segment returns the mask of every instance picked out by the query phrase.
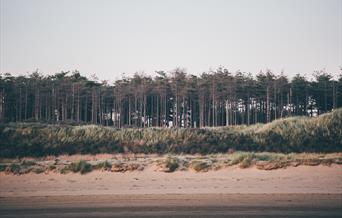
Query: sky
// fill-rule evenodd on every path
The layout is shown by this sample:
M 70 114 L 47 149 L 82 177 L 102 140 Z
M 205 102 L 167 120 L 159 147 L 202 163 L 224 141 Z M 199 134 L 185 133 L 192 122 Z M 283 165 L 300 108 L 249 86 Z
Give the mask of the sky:
M 171 71 L 178 67 L 185 69 L 187 73 L 198 75 L 221 66 L 232 72 L 239 71 L 256 73 L 270 69 L 277 74 L 283 71 L 285 75 L 292 76 L 298 73 L 309 75 L 316 70 L 324 70 L 335 76 L 341 74 L 342 60 L 342 0 L 180 0 L 32 0 L 0 0 L 0 72 L 16 75 L 32 72 L 37 69 L 44 74 L 53 74 L 57 72 L 78 70 L 83 74 L 88 76 L 95 73 L 99 78 L 113 81 L 125 75 L 133 75 L 136 71 L 151 75 L 160 70 Z

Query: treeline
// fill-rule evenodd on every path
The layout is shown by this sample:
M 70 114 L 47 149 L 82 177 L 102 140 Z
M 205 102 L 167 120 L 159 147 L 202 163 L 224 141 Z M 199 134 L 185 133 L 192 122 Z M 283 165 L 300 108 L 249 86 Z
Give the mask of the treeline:
M 215 71 L 201 74 L 200 76 L 190 75 L 179 69 L 167 73 L 162 71 L 157 72 L 155 77 L 143 75 L 138 73 L 131 77 L 125 77 L 110 84 L 106 81 L 100 81 L 82 76 L 78 71 L 57 73 L 53 75 L 45 76 L 36 71 L 27 76 L 14 76 L 7 74 L 0 74 L 0 122 L 12 122 L 35 121 L 53 123 L 86 124 L 90 123 L 118 127 L 178 127 L 191 128 L 211 126 L 226 126 L 244 124 L 266 123 L 278 118 L 301 115 L 308 116 L 313 116 L 321 114 L 342 106 L 342 75 L 339 76 L 338 80 L 334 80 L 331 74 L 321 71 L 313 73 L 311 81 L 302 75 L 298 74 L 290 80 L 284 74 L 276 75 L 270 71 L 261 72 L 254 76 L 249 73 L 237 72 L 233 74 L 225 69 L 220 68 Z

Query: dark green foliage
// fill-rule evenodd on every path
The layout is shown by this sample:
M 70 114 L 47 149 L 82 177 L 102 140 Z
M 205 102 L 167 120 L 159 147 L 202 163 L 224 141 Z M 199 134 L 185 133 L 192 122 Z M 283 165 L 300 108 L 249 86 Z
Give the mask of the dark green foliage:
M 230 149 L 246 151 L 256 151 L 283 152 L 335 152 L 342 151 L 342 109 L 338 109 L 333 112 L 322 115 L 318 118 L 298 117 L 277 120 L 268 124 L 260 124 L 249 126 L 239 126 L 196 129 L 161 128 L 117 129 L 92 125 L 88 126 L 53 125 L 34 123 L 13 123 L 0 125 L 0 157 L 38 156 L 80 153 L 84 154 L 105 153 L 119 153 L 125 151 L 135 153 L 213 153 L 226 152 Z
M 28 75 L 22 76 L 15 76 L 8 73 L 0 74 L 0 123 L 17 122 L 39 122 L 43 123 L 76 125 L 91 124 L 110 126 L 118 128 L 174 127 L 183 128 L 230 126 L 243 124 L 247 125 L 259 123 L 267 123 L 281 117 L 321 115 L 342 106 L 342 74 L 337 80 L 329 73 L 324 70 L 313 72 L 314 79 L 309 81 L 305 76 L 298 74 L 290 80 L 285 74 L 277 75 L 270 70 L 255 74 L 238 71 L 234 74 L 226 69 L 221 67 L 199 75 L 187 74 L 184 69 L 178 68 L 168 72 L 158 71 L 155 77 L 137 73 L 130 77 L 125 76 L 111 84 L 106 81 L 100 82 L 96 76 L 89 78 L 84 77 L 76 70 L 72 72 L 64 71 L 51 75 L 43 75 L 38 70 Z M 35 145 L 36 150 L 42 149 Z M 87 152 L 87 144 L 84 151 Z M 104 150 L 108 148 L 101 146 Z

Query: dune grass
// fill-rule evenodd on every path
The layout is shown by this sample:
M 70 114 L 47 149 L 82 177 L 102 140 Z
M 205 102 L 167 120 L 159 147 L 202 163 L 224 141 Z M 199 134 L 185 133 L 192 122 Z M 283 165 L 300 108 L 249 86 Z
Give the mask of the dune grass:
M 211 165 L 211 164 L 208 163 L 208 161 L 201 159 L 203 160 L 196 159 L 192 161 L 191 160 L 190 167 L 190 168 L 197 172 L 201 172 L 208 171 Z
M 342 152 L 342 109 L 338 109 L 333 112 L 322 115 L 318 118 L 294 117 L 276 120 L 268 124 L 259 124 L 248 126 L 239 126 L 193 129 L 155 128 L 135 129 L 131 128 L 123 129 L 91 125 L 80 126 L 62 125 L 52 125 L 37 123 L 12 123 L 0 125 L 0 157 L 44 156 L 49 155 L 72 154 L 120 153 L 125 152 L 133 153 L 186 154 L 196 154 L 225 153 L 231 150 L 258 152 L 280 152 L 284 153 L 297 152 Z M 247 158 L 244 164 L 248 164 Z M 241 157 L 237 157 L 239 162 Z
M 109 161 L 105 160 L 106 161 L 102 161 L 92 167 L 95 169 L 108 170 L 110 170 L 112 166 L 112 165 Z
M 76 162 L 74 162 L 69 165 L 69 169 L 73 172 L 75 173 L 77 172 L 81 172 L 79 173 L 84 174 L 92 171 L 92 166 L 90 164 L 83 160 L 81 160 L 75 163 Z
M 177 157 L 173 157 L 169 156 L 167 158 L 159 160 L 156 161 L 158 168 L 159 166 L 159 171 L 166 172 L 174 172 L 179 166 L 179 159 Z
M 342 164 L 342 153 L 289 153 L 289 154 L 265 152 L 243 152 L 240 151 L 229 154 L 220 153 L 207 155 L 153 155 L 146 155 L 142 158 L 138 158 L 133 155 L 114 155 L 110 158 L 98 159 L 93 156 L 95 159 L 79 155 L 80 160 L 68 161 L 68 156 L 58 156 L 53 158 L 49 157 L 43 158 L 4 159 L 0 159 L 0 163 L 1 171 L 10 174 L 21 175 L 19 174 L 33 173 L 52 172 L 64 174 L 71 173 L 76 173 L 85 174 L 95 170 L 118 172 L 122 173 L 128 171 L 141 171 L 149 167 L 157 171 L 162 172 L 171 173 L 177 171 L 186 171 L 190 170 L 196 172 L 206 172 L 212 170 L 217 170 L 230 167 L 246 168 L 255 167 L 260 170 L 272 170 L 289 167 L 296 167 L 302 165 L 310 166 L 325 165 L 330 166 L 333 164 Z
M 165 167 L 170 171 L 168 172 L 172 172 L 174 171 L 179 167 L 178 160 L 177 158 L 168 157 L 165 162 Z

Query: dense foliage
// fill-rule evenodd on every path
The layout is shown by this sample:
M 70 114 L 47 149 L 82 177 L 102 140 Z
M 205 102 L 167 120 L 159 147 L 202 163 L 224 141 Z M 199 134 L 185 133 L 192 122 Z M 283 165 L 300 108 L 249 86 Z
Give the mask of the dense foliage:
M 330 113 L 327 113 L 316 118 L 302 117 L 294 117 L 277 120 L 267 124 L 245 125 L 225 127 L 191 128 L 117 128 L 92 125 L 77 126 L 67 125 L 56 125 L 36 123 L 9 123 L 0 125 L 0 157 L 33 156 L 55 155 L 60 154 L 116 152 L 151 153 L 207 153 L 226 152 L 230 149 L 249 151 L 294 152 L 318 152 L 342 151 L 342 109 L 338 109 Z
M 31 74 L 27 76 L 13 76 L 9 74 L 0 74 L 0 122 L 23 122 L 32 121 L 48 123 L 81 124 L 97 124 L 118 127 L 182 127 L 187 128 L 225 126 L 244 124 L 267 123 L 275 119 L 293 116 L 313 116 L 321 114 L 342 106 L 342 75 L 338 80 L 334 80 L 331 75 L 323 71 L 313 73 L 313 80 L 309 80 L 304 76 L 298 74 L 290 80 L 282 74 L 277 76 L 270 71 L 258 73 L 255 77 L 247 73 L 237 72 L 233 74 L 225 69 L 219 68 L 218 70 L 196 76 L 187 74 L 179 68 L 169 73 L 157 72 L 155 77 L 137 74 L 132 77 L 125 77 L 111 85 L 106 81 L 101 82 L 94 77 L 90 79 L 82 76 L 78 71 L 58 73 L 50 76 L 44 76 L 37 72 Z

